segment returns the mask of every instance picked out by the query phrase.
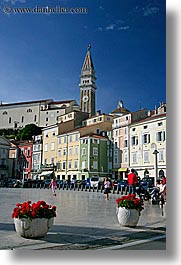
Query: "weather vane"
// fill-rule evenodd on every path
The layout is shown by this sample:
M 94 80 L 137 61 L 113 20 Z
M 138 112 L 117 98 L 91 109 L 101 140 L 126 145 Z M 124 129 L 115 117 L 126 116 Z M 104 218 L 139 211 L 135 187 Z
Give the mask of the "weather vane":
M 91 45 L 89 43 L 87 50 L 90 51 L 91 47 Z

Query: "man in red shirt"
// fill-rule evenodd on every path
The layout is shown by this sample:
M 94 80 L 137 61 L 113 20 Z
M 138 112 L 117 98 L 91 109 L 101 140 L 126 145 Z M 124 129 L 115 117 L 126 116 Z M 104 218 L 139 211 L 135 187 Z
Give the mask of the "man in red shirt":
M 133 169 L 131 169 L 131 173 L 129 173 L 128 178 L 128 184 L 129 190 L 129 194 L 132 194 L 130 193 L 135 194 L 136 192 L 136 184 L 138 181 L 138 179 L 135 173 L 135 170 Z

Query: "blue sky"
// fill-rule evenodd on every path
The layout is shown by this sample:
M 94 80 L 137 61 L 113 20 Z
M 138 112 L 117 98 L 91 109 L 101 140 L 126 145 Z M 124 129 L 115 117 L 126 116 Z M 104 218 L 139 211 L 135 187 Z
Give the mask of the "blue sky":
M 79 80 L 81 69 L 87 49 L 88 44 L 91 43 L 91 54 L 96 72 L 97 82 L 96 108 L 108 113 L 117 107 L 118 100 L 123 100 L 125 107 L 132 111 L 136 111 L 140 108 L 152 109 L 161 102 L 166 100 L 166 31 L 166 13 L 164 0 L 115 0 L 111 1 L 103 0 L 73 0 L 43 0 L 39 1 L 29 0 L 0 0 L 0 8 L 0 89 L 0 101 L 7 103 L 51 98 L 55 100 L 76 99 L 79 104 Z M 85 7 L 89 10 L 87 14 L 14 14 L 13 11 L 7 15 L 3 8 L 8 6 L 12 8 L 21 7 L 53 7 L 57 6 L 66 7 Z

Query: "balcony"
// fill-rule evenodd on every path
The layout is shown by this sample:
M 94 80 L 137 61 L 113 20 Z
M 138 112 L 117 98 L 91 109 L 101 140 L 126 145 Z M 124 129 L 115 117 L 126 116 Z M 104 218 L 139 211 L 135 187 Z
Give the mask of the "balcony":
M 115 129 L 127 126 L 129 125 L 129 121 L 122 121 L 124 122 L 120 122 L 112 125 L 112 129 Z

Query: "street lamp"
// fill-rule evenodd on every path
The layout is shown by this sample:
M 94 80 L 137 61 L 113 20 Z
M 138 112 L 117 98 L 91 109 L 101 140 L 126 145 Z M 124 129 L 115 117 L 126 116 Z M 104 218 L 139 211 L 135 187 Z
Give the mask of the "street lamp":
M 155 156 L 155 184 L 156 186 L 156 182 L 158 178 L 158 157 L 157 156 L 159 152 L 155 149 L 153 153 Z

